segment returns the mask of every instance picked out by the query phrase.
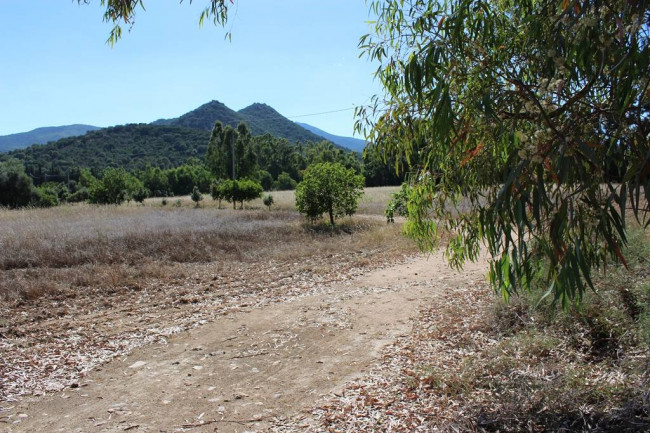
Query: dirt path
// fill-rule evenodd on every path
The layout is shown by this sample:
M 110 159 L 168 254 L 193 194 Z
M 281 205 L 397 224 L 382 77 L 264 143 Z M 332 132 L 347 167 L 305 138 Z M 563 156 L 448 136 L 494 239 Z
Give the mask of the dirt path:
M 335 285 L 318 294 L 291 299 L 285 302 L 225 315 L 206 325 L 170 337 L 168 343 L 145 346 L 92 372 L 77 387 L 43 397 L 25 397 L 5 408 L 2 414 L 9 423 L 0 425 L 3 432 L 166 432 L 181 431 L 204 432 L 235 432 L 263 430 L 276 417 L 293 416 L 314 405 L 321 397 L 338 389 L 347 381 L 362 373 L 377 355 L 382 346 L 410 330 L 409 318 L 416 315 L 419 305 L 449 287 L 467 280 L 481 278 L 486 269 L 484 263 L 469 264 L 462 274 L 450 270 L 437 253 L 428 258 L 420 256 L 404 264 L 375 271 L 359 277 L 351 284 Z

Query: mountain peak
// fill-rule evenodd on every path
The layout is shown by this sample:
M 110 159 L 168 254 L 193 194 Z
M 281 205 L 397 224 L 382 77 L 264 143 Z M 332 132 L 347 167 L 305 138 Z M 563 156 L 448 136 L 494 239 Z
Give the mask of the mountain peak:
M 256 102 L 238 111 L 240 113 L 255 113 L 255 115 L 263 114 L 270 115 L 278 116 L 285 118 L 278 112 L 272 107 L 264 103 Z

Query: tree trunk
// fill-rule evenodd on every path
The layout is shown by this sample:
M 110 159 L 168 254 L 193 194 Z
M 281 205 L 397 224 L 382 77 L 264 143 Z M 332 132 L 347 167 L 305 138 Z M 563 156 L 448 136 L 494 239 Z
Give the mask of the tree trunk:
M 329 210 L 329 215 L 331 226 L 334 226 L 335 224 L 334 219 L 333 210 L 331 207 Z

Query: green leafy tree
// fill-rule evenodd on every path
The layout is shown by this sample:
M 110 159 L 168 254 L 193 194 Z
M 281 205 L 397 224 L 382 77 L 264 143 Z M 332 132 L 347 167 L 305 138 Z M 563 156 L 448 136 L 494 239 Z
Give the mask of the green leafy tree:
M 191 158 L 187 164 L 166 171 L 169 187 L 171 191 L 174 195 L 184 195 L 191 194 L 194 186 L 198 186 L 200 191 L 209 191 L 212 179 L 212 175 L 206 166 L 200 163 L 197 159 Z
M 223 127 L 221 122 L 217 121 L 212 131 L 205 158 L 207 166 L 216 179 L 228 178 L 228 168 L 226 162 L 226 157 Z
M 90 203 L 99 204 L 111 204 L 118 205 L 128 200 L 132 199 L 134 194 L 139 195 L 145 189 L 143 183 L 133 175 L 120 168 L 109 168 L 103 171 L 101 179 L 92 181 L 88 189 L 88 198 Z
M 213 200 L 217 201 L 218 203 L 218 208 L 221 208 L 221 201 L 225 198 L 223 189 L 221 188 L 222 180 L 218 179 L 219 180 L 215 180 L 211 183 L 210 190 L 210 194 Z
M 363 168 L 362 172 L 364 176 L 367 187 L 394 185 L 399 185 L 403 183 L 405 179 L 404 169 L 398 170 L 398 165 L 395 160 L 391 158 L 384 160 L 384 157 L 376 152 L 371 145 L 364 150 L 363 157 Z
M 249 179 L 243 179 L 239 181 L 241 194 L 240 198 L 241 208 L 243 208 L 243 201 L 251 201 L 257 199 L 261 197 L 264 191 L 262 186 L 257 182 L 253 180 Z
M 144 171 L 139 174 L 139 178 L 143 181 L 144 187 L 150 191 L 152 196 L 159 197 L 167 196 L 169 191 L 169 182 L 165 171 L 158 167 L 147 166 Z
M 286 190 L 295 190 L 297 183 L 287 172 L 282 172 L 278 177 L 274 185 L 274 189 L 281 191 Z
M 233 203 L 233 209 L 236 209 L 236 204 L 239 199 L 241 195 L 239 188 L 239 181 L 231 179 L 227 179 L 222 182 L 219 186 L 219 196 L 229 202 Z
M 203 196 L 197 186 L 194 186 L 192 192 L 190 196 L 191 200 L 195 202 L 195 206 L 199 208 L 200 201 L 204 200 L 203 199 Z
M 446 247 L 453 266 L 478 257 L 479 247 L 484 242 L 491 256 L 490 277 L 494 287 L 506 297 L 528 286 L 541 272 L 548 283 L 548 294 L 564 304 L 580 298 L 587 287 L 592 287 L 592 271 L 611 259 L 625 261 L 620 249 L 626 242 L 626 211 L 630 208 L 639 220 L 646 217 L 650 195 L 650 123 L 648 2 L 644 1 L 476 0 L 452 0 L 433 2 L 417 0 L 373 1 L 371 9 L 378 15 L 373 34 L 362 37 L 360 44 L 366 55 L 379 63 L 377 75 L 383 84 L 385 94 L 375 98 L 373 107 L 358 109 L 357 130 L 365 130 L 382 155 L 407 162 L 415 172 L 408 199 L 409 221 L 405 229 L 425 250 L 437 246 L 439 227 L 456 234 Z
M 92 174 L 90 170 L 86 168 L 80 170 L 79 179 L 79 183 L 82 187 L 89 188 L 91 187 L 98 181 L 96 177 Z
M 233 168 L 235 178 L 242 178 L 255 177 L 258 169 L 257 158 L 253 147 L 251 135 L 249 130 L 245 123 L 240 123 L 235 131 L 230 125 L 223 128 L 221 122 L 216 122 L 215 126 L 212 132 L 206 155 L 206 164 L 214 176 L 219 179 L 226 178 L 233 178 Z
M 273 178 L 271 174 L 267 171 L 263 170 L 259 170 L 257 174 L 257 179 L 264 189 L 266 191 L 271 190 L 273 187 Z
M 0 206 L 5 206 L 13 208 L 27 206 L 37 193 L 34 187 L 32 179 L 25 173 L 24 167 L 17 159 L 10 159 L 0 163 Z
M 249 130 L 245 123 L 240 123 L 237 128 L 235 149 L 236 163 L 236 178 L 251 178 L 255 176 L 258 168 L 257 165 L 257 159 L 251 143 L 251 135 Z
M 44 184 L 36 188 L 36 193 L 32 200 L 32 205 L 39 207 L 53 207 L 58 206 L 61 202 L 58 193 L 57 189 L 51 185 Z
M 243 201 L 250 201 L 261 197 L 263 190 L 262 186 L 258 183 L 252 180 L 247 179 L 235 180 L 229 179 L 222 182 L 219 187 L 221 196 L 228 201 L 233 203 L 233 209 L 236 209 L 236 203 L 240 201 L 240 209 L 243 209 Z
M 298 185 L 296 191 L 296 206 L 300 213 L 304 214 L 313 221 L 321 217 L 323 213 L 328 213 L 330 224 L 334 226 L 336 217 L 347 215 L 352 215 L 356 212 L 359 197 L 363 194 L 364 181 L 363 176 L 356 174 L 353 169 L 347 169 L 339 163 L 320 163 L 308 167 L 304 174 L 303 180 Z

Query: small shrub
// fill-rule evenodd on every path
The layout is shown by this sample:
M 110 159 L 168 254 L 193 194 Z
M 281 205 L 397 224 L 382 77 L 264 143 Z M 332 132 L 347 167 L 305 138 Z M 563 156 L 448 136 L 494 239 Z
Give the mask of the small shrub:
M 270 194 L 266 196 L 265 196 L 263 200 L 263 204 L 269 208 L 270 211 L 271 209 L 271 207 L 274 203 L 274 199 L 272 195 Z
M 203 200 L 203 196 L 200 191 L 198 187 L 199 186 L 194 186 L 190 197 L 196 204 L 196 207 L 199 207 L 199 203 Z
M 408 201 L 408 193 L 409 187 L 407 183 L 403 183 L 400 191 L 392 195 L 391 199 L 388 204 L 385 211 L 385 215 L 387 219 L 387 223 L 394 223 L 394 215 L 396 214 L 399 216 L 408 217 L 408 209 L 407 205 Z
M 166 206 L 168 203 L 167 199 L 165 198 L 164 197 L 161 201 L 161 205 L 164 206 Z
M 138 203 L 143 204 L 144 200 L 149 197 L 150 193 L 148 189 L 144 187 L 140 187 L 135 190 L 131 193 L 131 198 Z

